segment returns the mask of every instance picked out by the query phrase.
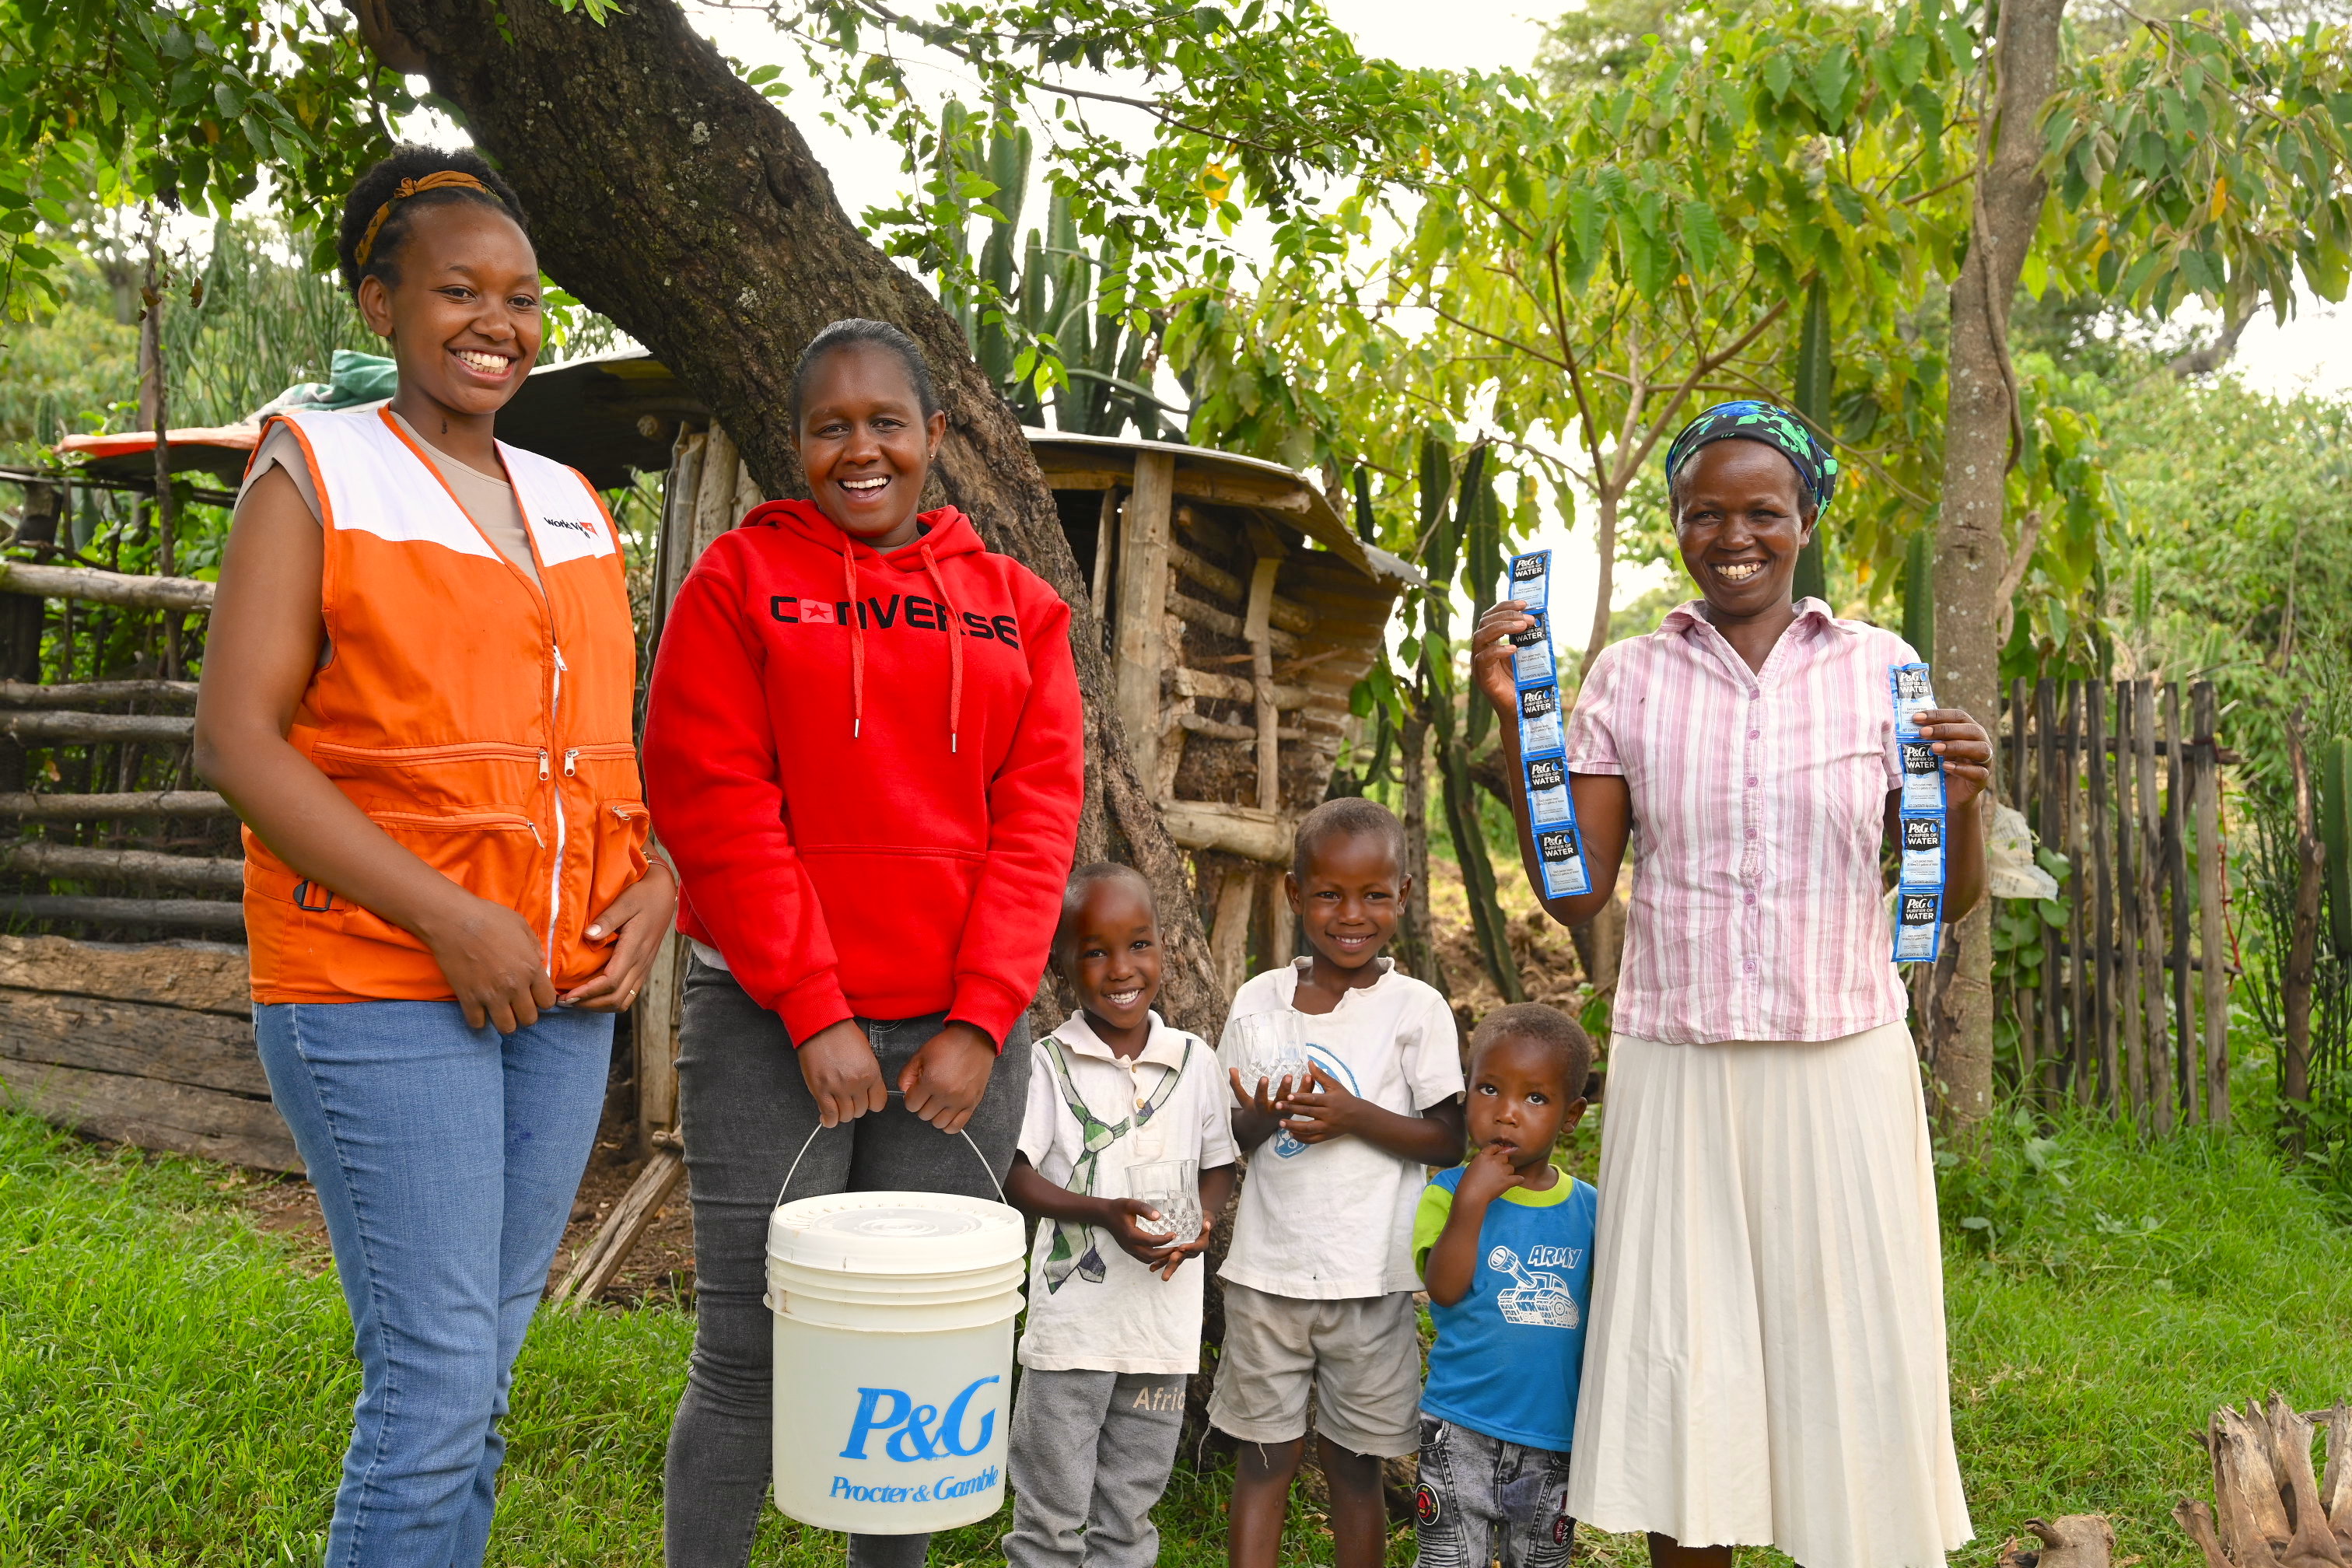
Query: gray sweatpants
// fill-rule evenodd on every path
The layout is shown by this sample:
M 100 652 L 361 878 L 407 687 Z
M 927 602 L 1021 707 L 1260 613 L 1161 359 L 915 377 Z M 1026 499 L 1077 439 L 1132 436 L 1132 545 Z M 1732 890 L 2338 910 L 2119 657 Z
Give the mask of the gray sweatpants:
M 1183 1414 L 1186 1377 L 1180 1373 L 1125 1373 L 1089 1370 L 1024 1371 L 1018 1388 L 1010 1436 L 1008 1478 L 1014 1498 L 1013 1526 L 1001 1542 L 1011 1568 L 1149 1568 L 1158 1558 L 1159 1532 L 1149 1519 L 1171 1474 Z
M 1503 1440 L 1423 1415 L 1416 1499 L 1417 1568 L 1487 1568 L 1498 1562 L 1506 1568 L 1564 1568 L 1570 1558 L 1574 1524 L 1565 1504 L 1570 1455 Z
M 772 1318 L 765 1304 L 767 1221 L 793 1162 L 820 1121 L 782 1022 L 750 998 L 729 973 L 695 960 L 688 971 L 677 1067 L 682 1135 L 691 1186 L 697 1267 L 697 1324 L 686 1392 L 673 1421 L 665 1466 L 665 1534 L 667 1568 L 744 1568 L 770 1487 L 772 1394 L 790 1403 L 791 1389 L 772 1390 Z M 887 1109 L 816 1135 L 793 1180 L 791 1198 L 892 1188 L 996 1197 L 991 1176 L 964 1138 L 941 1133 L 906 1110 L 895 1094 Z M 1015 1026 L 966 1130 L 999 1181 L 1009 1167 L 1024 1107 L 1031 1058 L 1025 1025 Z M 894 1021 L 860 1019 L 891 1086 L 917 1049 L 944 1025 L 943 1015 Z M 927 1559 L 927 1535 L 853 1536 L 847 1552 L 851 1568 L 917 1568 Z

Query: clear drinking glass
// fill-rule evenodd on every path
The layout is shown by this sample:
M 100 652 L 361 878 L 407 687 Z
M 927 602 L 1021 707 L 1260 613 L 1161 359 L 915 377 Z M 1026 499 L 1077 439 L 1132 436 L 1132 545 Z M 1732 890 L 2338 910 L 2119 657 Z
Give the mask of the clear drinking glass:
M 1199 1166 L 1196 1158 L 1138 1163 L 1127 1171 L 1128 1197 L 1150 1205 L 1161 1217 L 1157 1221 L 1139 1219 L 1138 1224 L 1146 1230 L 1188 1242 L 1198 1235 L 1202 1222 L 1198 1186 Z
M 1233 1055 L 1245 1090 L 1254 1094 L 1261 1079 L 1268 1084 L 1270 1093 L 1278 1095 L 1286 1078 L 1294 1090 L 1307 1085 L 1308 1058 L 1298 1014 L 1286 1008 L 1277 1012 L 1245 1015 L 1233 1020 L 1235 1046 Z

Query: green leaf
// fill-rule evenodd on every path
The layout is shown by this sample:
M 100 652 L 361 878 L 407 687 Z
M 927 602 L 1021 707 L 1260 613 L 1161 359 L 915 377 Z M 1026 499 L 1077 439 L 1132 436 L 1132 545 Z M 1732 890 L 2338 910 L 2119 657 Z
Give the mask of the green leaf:
M 1763 61 L 1763 72 L 1765 84 L 1775 101 L 1784 101 L 1788 95 L 1794 77 L 1793 63 L 1786 51 L 1776 51 Z
M 1843 46 L 1833 46 L 1823 52 L 1816 60 L 1809 78 L 1814 104 L 1833 131 L 1839 129 L 1844 118 L 1841 106 L 1853 73 L 1853 60 Z
M 1680 213 L 1680 227 L 1685 253 L 1696 279 L 1714 272 L 1728 244 L 1712 206 L 1703 200 L 1692 197 L 1683 204 Z

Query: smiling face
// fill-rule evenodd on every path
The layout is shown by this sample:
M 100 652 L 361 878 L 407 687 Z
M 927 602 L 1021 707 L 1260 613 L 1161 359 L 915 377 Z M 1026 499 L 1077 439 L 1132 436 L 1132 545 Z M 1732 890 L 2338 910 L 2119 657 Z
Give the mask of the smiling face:
M 1471 1064 L 1466 1124 L 1472 1142 L 1481 1147 L 1504 1147 L 1512 1164 L 1524 1172 L 1547 1163 L 1559 1137 L 1580 1120 L 1586 1107 L 1579 1086 L 1564 1082 L 1564 1052 L 1557 1046 L 1527 1035 L 1502 1035 L 1486 1045 Z
M 1054 950 L 1056 965 L 1101 1035 L 1141 1031 L 1161 984 L 1160 936 L 1149 892 L 1136 879 L 1105 877 L 1087 887 L 1077 906 L 1066 916 Z
M 1736 438 L 1715 441 L 1693 454 L 1675 481 L 1676 536 L 1682 560 L 1718 621 L 1751 619 L 1786 610 L 1798 555 L 1811 535 L 1811 523 L 1801 511 L 1800 482 L 1794 466 L 1777 448 L 1755 440 Z
M 449 414 L 476 418 L 492 415 L 511 398 L 536 361 L 542 341 L 541 279 L 534 250 L 521 228 L 501 209 L 481 201 L 458 199 L 421 205 L 405 215 L 405 229 L 392 264 L 397 283 L 373 275 L 361 280 L 357 302 L 370 328 L 391 341 L 404 395 L 423 396 Z
M 1309 848 L 1303 875 L 1286 876 L 1286 892 L 1309 942 L 1324 959 L 1344 970 L 1359 970 L 1377 957 L 1391 937 L 1411 881 L 1402 872 L 1392 839 L 1383 833 L 1333 831 L 1318 834 Z
M 802 465 L 817 507 L 844 531 L 882 550 L 909 542 L 918 534 L 917 516 L 930 462 L 947 429 L 944 411 L 924 416 L 914 383 L 896 353 L 877 345 L 855 342 L 834 350 L 811 370 L 796 438 Z

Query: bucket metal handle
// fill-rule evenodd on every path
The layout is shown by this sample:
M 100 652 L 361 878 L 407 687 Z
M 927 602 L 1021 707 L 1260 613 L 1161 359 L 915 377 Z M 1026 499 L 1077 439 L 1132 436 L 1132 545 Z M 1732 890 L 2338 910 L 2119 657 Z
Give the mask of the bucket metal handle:
M 772 1207 L 781 1205 L 801 1163 L 820 1134 L 828 1129 L 820 1121 L 804 1142 L 791 1165 Z M 1010 1206 L 1002 1182 L 998 1180 L 992 1166 L 966 1130 L 960 1129 L 957 1134 L 970 1146 L 998 1194 L 1000 1201 Z M 890 1089 L 885 1092 L 890 1097 L 903 1098 L 904 1090 Z M 846 1128 L 852 1122 L 835 1124 Z

